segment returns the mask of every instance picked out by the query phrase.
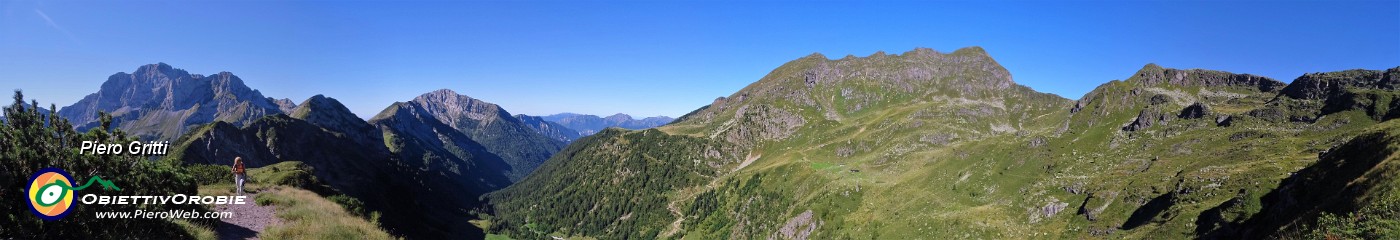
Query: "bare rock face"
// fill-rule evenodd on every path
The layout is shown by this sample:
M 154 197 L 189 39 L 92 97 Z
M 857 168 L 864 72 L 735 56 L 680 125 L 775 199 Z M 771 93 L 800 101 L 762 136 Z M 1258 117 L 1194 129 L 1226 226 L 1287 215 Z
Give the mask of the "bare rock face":
M 1178 115 L 1179 118 L 1188 119 L 1196 119 L 1211 115 L 1211 111 L 1207 105 L 1198 102 L 1191 105 L 1183 109 Z
M 1301 119 L 1310 121 L 1322 116 L 1343 111 L 1356 110 L 1364 111 L 1373 118 L 1379 121 L 1400 117 L 1400 93 L 1396 91 L 1400 86 L 1400 67 L 1383 70 L 1348 70 L 1344 71 L 1306 74 L 1298 78 L 1281 92 L 1278 100 L 1307 101 L 1321 101 L 1323 106 L 1319 109 L 1310 110 L 1315 116 L 1306 116 Z
M 1347 87 L 1393 90 L 1400 86 L 1400 66 L 1383 71 L 1377 70 L 1363 70 L 1359 69 L 1335 72 L 1317 73 L 1310 73 L 1299 77 L 1281 91 L 1282 95 L 1296 99 L 1327 99 L 1343 93 Z
M 801 116 L 786 110 L 766 105 L 747 105 L 741 107 L 735 114 L 735 119 L 742 119 L 738 126 L 725 130 L 725 140 L 743 146 L 752 146 L 761 141 L 784 139 L 792 135 L 801 127 L 807 123 Z
M 1168 121 L 1167 115 L 1155 108 L 1143 109 L 1133 122 L 1123 128 L 1124 131 L 1138 131 L 1152 126 L 1156 124 L 1164 123 Z
M 114 118 L 114 126 L 146 139 L 158 139 L 173 140 L 192 127 L 216 121 L 225 121 L 240 126 L 266 115 L 283 113 L 277 103 L 245 85 L 241 79 L 229 72 L 222 72 L 208 76 L 190 73 L 163 63 L 145 65 L 130 74 L 124 72 L 111 75 L 98 91 L 59 111 L 59 115 L 71 120 L 80 132 L 98 125 L 97 112 L 109 112 Z
M 477 127 L 472 125 L 487 125 L 511 116 L 497 105 L 462 95 L 448 89 L 441 89 L 418 96 L 413 100 L 444 123 L 458 129 Z
M 815 219 L 813 211 L 809 209 L 802 213 L 790 219 L 774 234 L 766 238 L 771 240 L 776 239 L 806 240 L 823 222 L 819 219 Z
M 1217 125 L 1218 126 L 1222 127 L 1226 127 L 1230 126 L 1233 119 L 1233 117 L 1229 115 L 1220 115 L 1222 116 L 1217 117 L 1215 121 Z
M 1178 86 L 1228 87 L 1246 87 L 1256 89 L 1263 92 L 1273 92 L 1282 89 L 1287 84 L 1270 78 L 1246 74 L 1234 74 L 1228 72 L 1196 69 L 1184 70 L 1164 68 L 1154 64 L 1147 64 L 1130 79 L 1148 85 L 1166 84 Z
M 1069 203 L 1060 201 L 1058 198 L 1051 197 L 1044 206 L 1036 208 L 1032 208 L 1029 213 L 1029 220 L 1031 223 L 1035 223 L 1045 219 L 1051 218 L 1067 208 Z

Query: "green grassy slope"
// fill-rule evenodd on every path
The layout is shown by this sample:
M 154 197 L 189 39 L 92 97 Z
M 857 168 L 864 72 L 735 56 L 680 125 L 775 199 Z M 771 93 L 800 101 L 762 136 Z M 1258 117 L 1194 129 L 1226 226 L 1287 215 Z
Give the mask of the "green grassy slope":
M 1348 140 L 1379 120 L 1375 112 L 1354 107 L 1330 112 L 1299 105 L 1316 102 L 1279 96 L 1284 84 L 1261 77 L 1202 70 L 1178 70 L 1149 65 L 1127 80 L 1106 83 L 1076 102 L 1034 91 L 1011 82 L 1009 74 L 977 47 L 944 54 L 921 49 L 898 55 L 877 54 L 864 58 L 827 59 L 817 54 L 787 63 L 752 85 L 655 131 L 611 131 L 601 136 L 579 140 L 521 183 L 489 196 L 495 207 L 493 232 L 525 238 L 584 236 L 604 238 L 760 238 L 807 239 L 959 237 L 966 238 L 1139 238 L 1227 234 L 1199 223 L 1241 224 L 1262 209 L 1261 197 L 1276 188 L 1282 179 L 1316 161 L 1318 153 Z M 631 138 L 681 138 L 689 141 L 635 141 Z M 643 160 L 651 164 L 636 168 L 624 163 Z M 574 189 L 587 194 L 564 194 L 555 189 Z M 1208 211 L 1224 221 L 1201 218 Z M 654 179 L 669 180 L 659 186 L 647 182 Z M 1286 110 L 1276 114 L 1259 110 L 1271 108 Z M 694 149 L 716 148 L 712 154 Z

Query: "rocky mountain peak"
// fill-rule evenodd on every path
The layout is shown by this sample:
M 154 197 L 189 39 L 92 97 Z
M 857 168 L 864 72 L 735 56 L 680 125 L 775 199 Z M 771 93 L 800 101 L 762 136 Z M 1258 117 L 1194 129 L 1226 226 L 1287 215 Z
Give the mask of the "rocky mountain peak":
M 426 93 L 412 100 L 417 103 L 452 127 L 460 129 L 465 126 L 460 126 L 463 119 L 457 119 L 463 117 L 478 121 L 487 122 L 505 118 L 511 118 L 509 113 L 495 104 L 483 101 L 459 94 L 449 89 L 442 89 Z
M 217 121 L 226 121 L 241 125 L 259 117 L 282 112 L 278 105 L 257 91 L 247 87 L 241 79 L 229 72 L 223 72 L 208 76 L 193 74 L 164 63 L 142 65 L 130 74 L 122 72 L 111 75 L 96 93 L 90 94 L 75 104 L 62 108 L 58 114 L 69 119 L 82 131 L 95 125 L 98 112 L 106 112 L 113 115 L 116 126 L 143 137 L 166 139 L 174 139 L 191 126 Z M 166 124 L 174 121 L 181 124 Z
M 374 145 L 382 142 L 382 137 L 372 125 L 357 116 L 342 104 L 338 100 L 318 94 L 304 101 L 290 112 L 290 117 L 303 120 L 311 124 L 325 129 L 330 132 L 342 134 L 364 145 Z

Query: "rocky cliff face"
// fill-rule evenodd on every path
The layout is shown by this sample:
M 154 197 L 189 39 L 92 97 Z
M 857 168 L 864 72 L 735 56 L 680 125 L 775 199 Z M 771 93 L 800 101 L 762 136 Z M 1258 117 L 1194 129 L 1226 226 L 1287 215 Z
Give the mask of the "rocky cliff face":
M 114 117 L 114 126 L 146 139 L 158 139 L 173 140 L 191 127 L 215 121 L 226 121 L 240 126 L 260 117 L 282 112 L 277 104 L 257 91 L 245 86 L 241 79 L 229 72 L 222 72 L 207 76 L 190 73 L 163 63 L 142 66 L 132 73 L 118 73 L 110 76 L 97 93 L 90 94 L 75 104 L 62 108 L 57 114 L 71 120 L 81 132 L 97 125 L 97 112 L 108 112 Z
M 1400 117 L 1400 94 L 1396 91 L 1400 84 L 1400 67 L 1383 70 L 1352 70 L 1333 72 L 1304 74 L 1286 87 L 1275 100 L 1276 107 L 1268 110 L 1282 113 L 1294 121 L 1315 121 L 1327 115 L 1350 110 L 1363 110 L 1375 120 L 1386 120 Z M 1282 111 L 1289 108 L 1294 111 Z
M 1297 99 L 1327 99 L 1343 93 L 1349 88 L 1379 89 L 1394 90 L 1400 86 L 1400 68 L 1392 68 L 1384 71 L 1376 70 L 1364 70 L 1360 69 L 1334 72 L 1316 73 L 1310 73 L 1299 77 L 1280 92 L 1285 96 Z
M 1196 86 L 1203 87 L 1240 87 L 1253 88 L 1263 92 L 1273 92 L 1283 88 L 1286 84 L 1269 78 L 1247 74 L 1237 74 L 1221 71 L 1194 69 L 1185 70 L 1164 68 L 1154 64 L 1147 64 L 1130 79 L 1145 85 L 1152 86 L 1165 84 L 1166 85 L 1182 87 Z

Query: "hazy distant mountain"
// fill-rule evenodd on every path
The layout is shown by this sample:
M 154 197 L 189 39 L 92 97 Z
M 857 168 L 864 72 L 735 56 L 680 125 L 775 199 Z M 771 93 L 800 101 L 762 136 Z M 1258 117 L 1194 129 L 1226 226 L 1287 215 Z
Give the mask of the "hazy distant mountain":
M 208 76 L 190 73 L 163 63 L 145 65 L 130 74 L 122 72 L 111 75 L 98 91 L 69 106 L 63 107 L 58 114 L 72 121 L 81 132 L 98 124 L 98 112 L 107 112 L 113 116 L 114 126 L 145 139 L 163 139 L 172 140 L 192 127 L 215 121 L 226 121 L 240 126 L 260 117 L 283 112 L 278 104 L 258 91 L 245 86 L 241 79 L 229 72 L 222 72 Z
M 650 117 L 642 119 L 634 119 L 632 116 L 620 113 L 605 117 L 601 117 L 594 115 L 590 115 L 570 113 L 561 113 L 542 117 L 542 119 L 552 122 L 558 123 L 568 128 L 573 129 L 578 131 L 580 136 L 585 136 L 593 134 L 609 127 L 617 127 L 627 129 L 642 129 L 651 128 L 667 124 L 674 120 L 673 118 L 664 116 Z
M 34 107 L 31 103 L 23 102 L 22 101 L 21 106 L 22 107 L 27 110 L 32 109 L 37 110 L 41 117 L 42 116 L 46 117 L 52 112 L 48 109 L 43 107 L 34 108 Z M 7 118 L 2 114 L 4 113 L 0 112 L 0 121 L 3 121 Z M 3 107 L 12 107 L 7 105 Z

